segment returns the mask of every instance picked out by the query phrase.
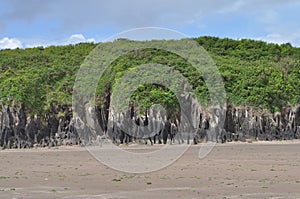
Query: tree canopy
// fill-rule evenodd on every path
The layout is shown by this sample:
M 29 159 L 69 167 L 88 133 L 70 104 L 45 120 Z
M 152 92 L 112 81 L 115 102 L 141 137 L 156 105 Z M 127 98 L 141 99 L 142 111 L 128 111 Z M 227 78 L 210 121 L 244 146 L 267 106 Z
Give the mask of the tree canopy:
M 274 112 L 289 104 L 299 103 L 300 95 L 300 48 L 293 47 L 289 43 L 281 45 L 246 39 L 238 40 L 204 36 L 195 39 L 209 54 L 216 64 L 224 81 L 228 101 L 236 105 L 248 105 L 257 108 L 264 108 Z M 23 104 L 26 110 L 30 114 L 42 113 L 48 110 L 51 104 L 72 104 L 73 87 L 77 72 L 86 57 L 98 44 L 90 43 L 81 43 L 76 45 L 41 47 L 0 51 L 0 99 L 3 104 Z M 101 104 L 105 98 L 105 92 L 113 88 L 118 79 L 128 70 L 140 64 L 153 62 L 172 66 L 186 77 L 200 100 L 204 103 L 209 100 L 209 94 L 205 82 L 199 73 L 195 71 L 187 61 L 176 55 L 157 49 L 145 49 L 138 52 L 132 51 L 114 61 L 99 82 L 97 90 L 97 103 Z M 161 103 L 172 113 L 178 108 L 174 94 L 167 88 L 154 85 L 140 85 L 131 98 L 133 102 L 143 110 L 148 108 L 155 103 Z M 98 45 L 110 45 L 105 42 Z

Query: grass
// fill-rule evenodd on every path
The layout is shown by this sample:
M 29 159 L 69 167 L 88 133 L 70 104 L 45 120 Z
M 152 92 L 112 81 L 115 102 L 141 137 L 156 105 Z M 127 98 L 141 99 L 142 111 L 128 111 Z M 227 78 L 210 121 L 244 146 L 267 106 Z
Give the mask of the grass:
M 122 177 L 120 178 L 115 178 L 111 181 L 116 182 L 120 182 L 124 179 Z

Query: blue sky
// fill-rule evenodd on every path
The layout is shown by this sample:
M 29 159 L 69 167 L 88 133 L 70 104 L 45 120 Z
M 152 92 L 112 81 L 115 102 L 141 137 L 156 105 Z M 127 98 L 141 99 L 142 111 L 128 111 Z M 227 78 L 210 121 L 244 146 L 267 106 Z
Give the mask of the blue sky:
M 120 32 L 134 28 L 147 27 L 157 27 L 173 29 L 182 33 L 190 37 L 196 37 L 206 35 L 211 36 L 226 37 L 236 39 L 247 38 L 268 41 L 266 42 L 285 43 L 289 42 L 294 46 L 300 47 L 300 1 L 296 0 L 191 0 L 88 0 L 0 0 L 0 49 L 21 47 L 22 48 L 38 46 L 59 45 L 82 42 L 100 42 L 111 36 Z

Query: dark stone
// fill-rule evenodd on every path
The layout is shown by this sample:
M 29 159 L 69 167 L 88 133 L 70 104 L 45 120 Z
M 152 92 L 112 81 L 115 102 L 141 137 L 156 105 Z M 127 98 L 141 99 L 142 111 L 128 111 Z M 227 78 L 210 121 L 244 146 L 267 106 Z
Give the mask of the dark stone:
M 199 118 L 193 118 L 193 122 L 199 121 L 199 125 L 193 133 L 180 132 L 180 115 L 177 116 L 176 120 L 164 120 L 164 116 L 157 112 L 151 113 L 147 111 L 144 118 L 136 114 L 137 112 L 132 104 L 127 112 L 121 118 L 118 122 L 114 121 L 113 125 L 109 127 L 109 103 L 104 106 L 93 109 L 88 118 L 83 114 L 73 118 L 71 107 L 66 105 L 51 105 L 50 110 L 43 116 L 38 115 L 29 117 L 31 114 L 26 113 L 24 106 L 12 107 L 3 104 L 0 114 L 0 148 L 29 148 L 35 146 L 46 147 L 50 147 L 62 145 L 88 144 L 100 137 L 101 139 L 110 138 L 115 144 L 129 143 L 133 141 L 141 141 L 147 143 L 147 138 L 151 144 L 162 143 L 174 143 L 177 139 L 179 144 L 188 141 L 193 140 L 194 144 L 205 141 L 229 142 L 232 141 L 246 141 L 247 139 L 266 140 L 283 140 L 300 139 L 300 105 L 294 107 L 288 106 L 284 107 L 281 111 L 274 114 L 264 110 L 255 110 L 250 107 L 235 107 L 232 105 L 228 106 L 224 125 L 221 127 L 216 123 L 216 119 L 212 118 L 209 111 L 195 112 L 199 114 Z M 120 125 L 124 122 L 135 121 L 135 127 L 128 132 L 121 129 Z M 151 133 L 141 131 L 142 127 L 148 127 L 155 126 L 155 134 L 152 134 L 148 139 L 147 135 Z M 98 119 L 99 123 L 99 127 L 93 127 L 93 122 Z M 91 124 L 86 121 L 90 119 Z

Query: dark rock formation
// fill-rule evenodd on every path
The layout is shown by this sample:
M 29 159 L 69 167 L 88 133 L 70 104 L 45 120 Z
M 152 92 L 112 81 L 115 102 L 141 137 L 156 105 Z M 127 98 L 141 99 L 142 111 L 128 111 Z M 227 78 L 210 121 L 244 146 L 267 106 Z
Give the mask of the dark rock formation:
M 192 121 L 198 126 L 192 137 L 184 135 L 184 132 L 180 132 L 180 120 L 173 121 L 157 112 L 149 111 L 144 118 L 135 114 L 135 110 L 131 107 L 128 113 L 109 117 L 109 113 L 107 106 L 105 109 L 86 105 L 84 115 L 73 116 L 71 107 L 66 105 L 51 106 L 50 110 L 45 115 L 40 115 L 30 116 L 26 114 L 23 106 L 13 107 L 3 105 L 0 114 L 0 148 L 15 148 L 48 147 L 64 145 L 88 144 L 96 140 L 101 140 L 109 138 L 116 144 L 127 143 L 134 141 L 140 141 L 154 143 L 167 143 L 167 139 L 172 143 L 180 143 L 192 141 L 196 144 L 205 141 L 223 142 L 257 140 L 287 140 L 300 138 L 300 104 L 295 107 L 289 106 L 284 107 L 280 112 L 271 113 L 266 110 L 256 110 L 250 107 L 244 106 L 227 106 L 224 126 L 218 125 L 218 118 L 213 117 L 208 110 L 199 111 L 199 122 Z M 135 124 L 131 129 L 123 130 L 124 124 Z M 114 116 L 118 120 L 112 120 Z
M 35 115 L 30 117 L 25 114 L 24 107 L 20 106 L 19 108 L 13 108 L 3 104 L 0 114 L 0 148 L 29 148 L 34 146 L 47 147 L 57 146 L 63 144 L 79 144 L 79 137 L 72 122 L 72 112 L 69 106 L 60 106 L 55 108 L 56 112 L 50 112 L 42 116 Z
M 299 110 L 300 106 L 298 105 L 297 107 L 293 107 L 289 106 L 283 108 L 281 112 L 277 112 L 273 114 L 265 110 L 257 111 L 250 107 L 228 107 L 226 114 L 226 119 L 225 123 L 224 128 L 229 136 L 226 141 L 237 140 L 253 139 L 260 140 L 282 140 L 299 139 L 299 132 L 300 128 L 299 123 Z

